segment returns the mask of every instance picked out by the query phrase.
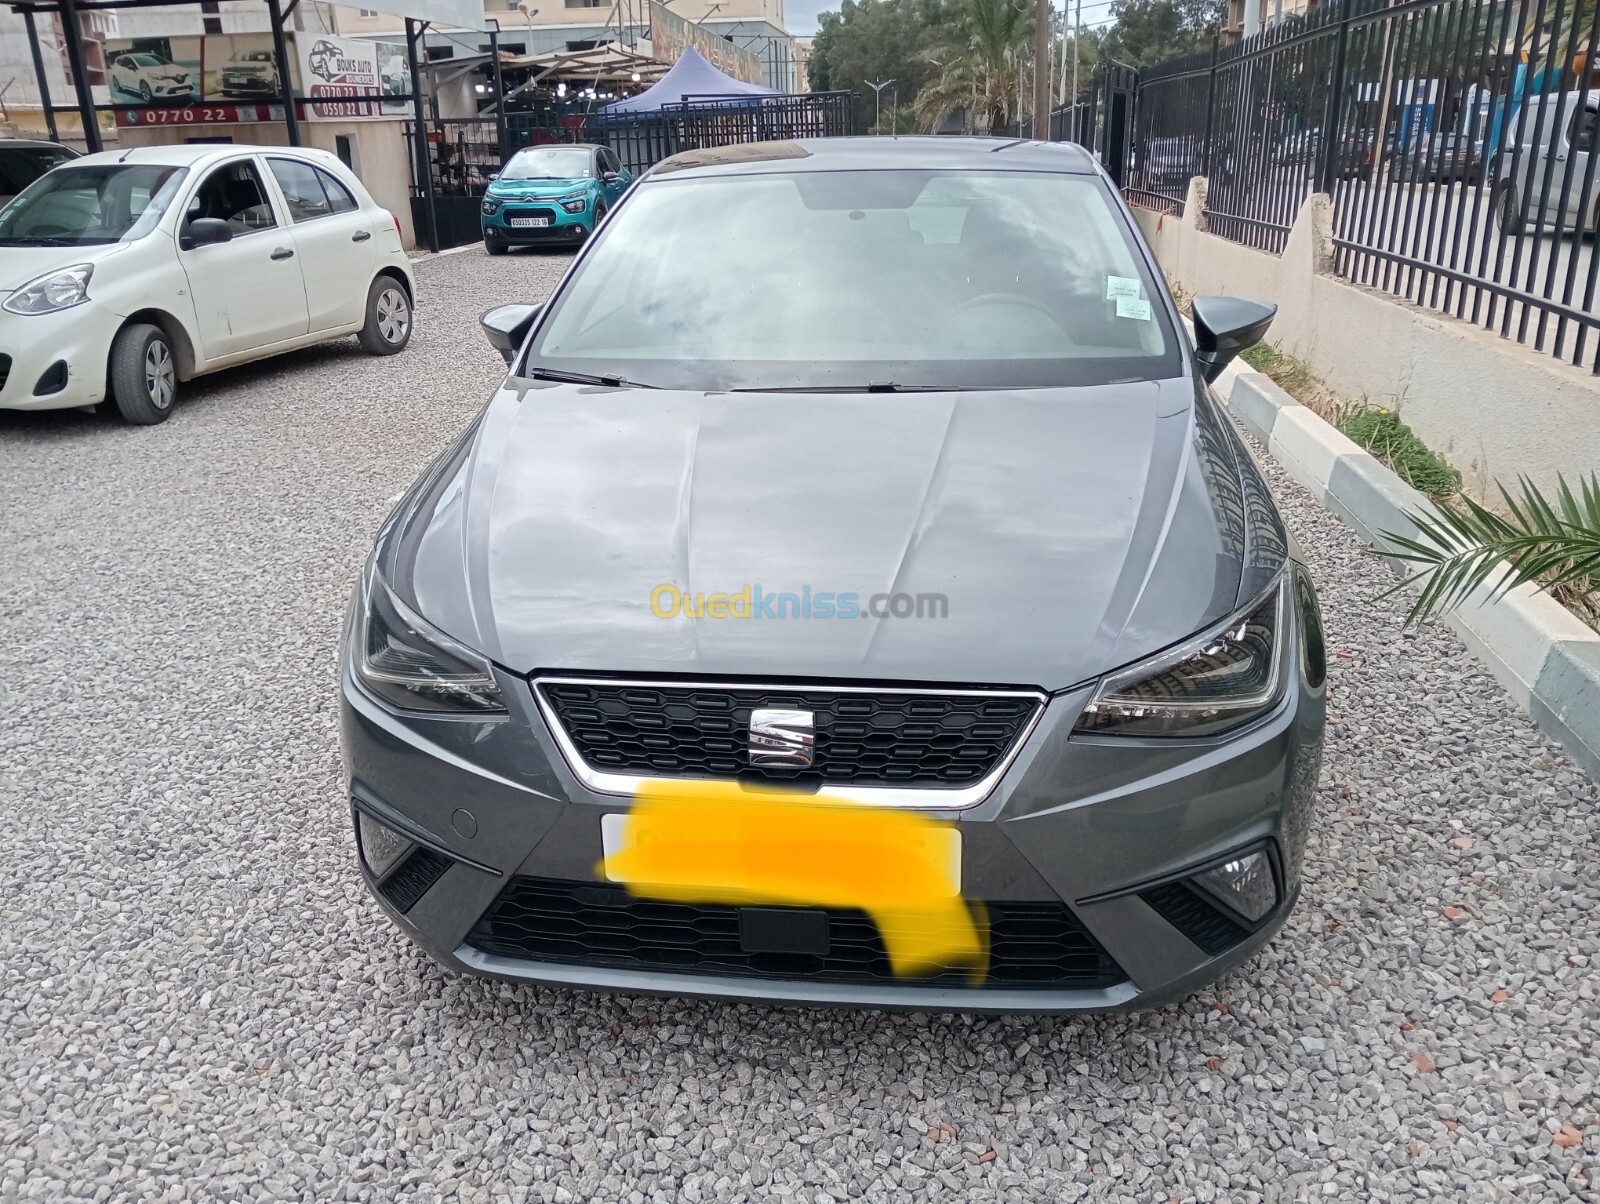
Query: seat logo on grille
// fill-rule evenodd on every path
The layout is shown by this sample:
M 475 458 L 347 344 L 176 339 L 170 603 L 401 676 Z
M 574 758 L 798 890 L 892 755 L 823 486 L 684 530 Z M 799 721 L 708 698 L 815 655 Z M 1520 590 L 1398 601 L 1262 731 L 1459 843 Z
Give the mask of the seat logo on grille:
M 814 714 L 809 711 L 784 709 L 754 709 L 751 714 L 749 725 L 749 762 L 752 767 L 788 768 L 809 767 L 813 762 L 814 736 Z

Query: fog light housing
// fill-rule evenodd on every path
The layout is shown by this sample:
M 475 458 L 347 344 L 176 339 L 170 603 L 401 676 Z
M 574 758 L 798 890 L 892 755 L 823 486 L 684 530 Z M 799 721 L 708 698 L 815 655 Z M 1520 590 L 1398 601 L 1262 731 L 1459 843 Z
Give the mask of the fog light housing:
M 374 880 L 382 879 L 402 858 L 411 848 L 414 843 L 410 838 L 386 826 L 365 812 L 358 810 L 356 823 L 359 849 L 362 860 Z
M 1234 857 L 1193 877 L 1190 881 L 1197 887 L 1232 911 L 1253 923 L 1259 922 L 1276 906 L 1278 899 L 1277 886 L 1270 858 L 1264 848 Z

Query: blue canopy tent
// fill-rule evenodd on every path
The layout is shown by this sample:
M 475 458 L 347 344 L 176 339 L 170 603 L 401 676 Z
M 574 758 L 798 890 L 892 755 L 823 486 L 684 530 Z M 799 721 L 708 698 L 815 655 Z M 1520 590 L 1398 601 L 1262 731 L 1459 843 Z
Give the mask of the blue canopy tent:
M 678 106 L 690 101 L 722 102 L 744 98 L 758 98 L 781 95 L 776 89 L 741 81 L 724 74 L 691 46 L 685 48 L 681 56 L 662 78 L 648 89 L 632 97 L 613 102 L 599 110 L 599 115 L 606 116 L 660 112 L 670 106 Z

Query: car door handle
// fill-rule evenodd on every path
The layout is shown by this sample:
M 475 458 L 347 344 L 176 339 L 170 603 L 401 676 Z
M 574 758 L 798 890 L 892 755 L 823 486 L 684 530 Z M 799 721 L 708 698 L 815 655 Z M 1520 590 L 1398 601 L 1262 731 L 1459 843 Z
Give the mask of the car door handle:
M 351 241 L 358 243 L 368 241 L 372 236 L 369 231 L 359 231 L 352 235 Z
M 271 254 L 270 258 L 275 261 L 281 260 L 285 260 L 294 256 L 294 252 L 292 249 L 280 247 L 275 249 Z

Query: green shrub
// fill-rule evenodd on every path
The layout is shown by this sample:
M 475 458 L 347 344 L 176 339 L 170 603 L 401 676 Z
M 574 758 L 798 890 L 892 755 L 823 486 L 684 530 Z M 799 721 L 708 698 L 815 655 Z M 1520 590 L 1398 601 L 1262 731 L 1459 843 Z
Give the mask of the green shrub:
M 1340 416 L 1337 426 L 1346 436 L 1384 462 L 1413 488 L 1432 497 L 1443 497 L 1458 493 L 1461 483 L 1461 473 L 1427 446 L 1403 421 L 1398 413 L 1385 408 L 1367 406 L 1354 409 Z

